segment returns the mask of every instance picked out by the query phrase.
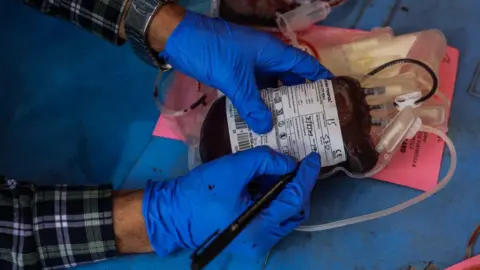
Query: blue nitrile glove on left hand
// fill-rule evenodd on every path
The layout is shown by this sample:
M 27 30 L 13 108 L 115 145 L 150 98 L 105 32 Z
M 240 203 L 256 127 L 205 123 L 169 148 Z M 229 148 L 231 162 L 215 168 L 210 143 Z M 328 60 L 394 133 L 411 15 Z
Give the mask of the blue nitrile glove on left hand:
M 223 230 L 235 220 L 254 201 L 246 189 L 247 184 L 254 179 L 261 185 L 269 181 L 262 182 L 261 175 L 268 175 L 269 180 L 274 176 L 280 176 L 294 171 L 297 165 L 294 159 L 276 152 L 267 147 L 260 147 L 227 156 L 203 165 L 195 169 L 187 175 L 168 182 L 155 182 L 149 181 L 145 190 L 142 209 L 150 242 L 156 253 L 161 256 L 165 256 L 177 250 L 187 248 L 196 248 L 217 230 Z M 309 207 L 310 195 L 320 171 L 320 158 L 317 153 L 312 153 L 302 161 L 295 177 L 269 206 L 247 226 L 243 232 L 227 247 L 227 252 L 256 257 L 264 255 L 283 237 L 289 234 L 309 216 Z
M 281 77 L 287 78 L 298 77 L 314 81 L 319 79 L 332 77 L 331 73 L 320 64 L 315 58 L 300 50 L 288 45 L 271 35 L 246 27 L 226 22 L 222 19 L 209 17 L 189 11 L 187 11 L 185 17 L 169 37 L 164 50 L 161 54 L 169 64 L 181 72 L 223 92 L 232 102 L 248 125 L 254 132 L 262 134 L 272 130 L 273 122 L 271 114 L 261 99 L 255 79 L 255 74 L 277 74 Z

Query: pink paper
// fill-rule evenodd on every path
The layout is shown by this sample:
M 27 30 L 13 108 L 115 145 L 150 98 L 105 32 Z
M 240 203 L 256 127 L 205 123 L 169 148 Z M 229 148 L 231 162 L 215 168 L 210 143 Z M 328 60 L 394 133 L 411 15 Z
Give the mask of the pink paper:
M 179 72 L 169 75 L 175 77 L 169 77 L 163 85 L 171 90 L 160 99 L 164 101 L 162 105 L 168 110 L 176 112 L 182 111 L 186 114 L 178 117 L 166 114 L 161 114 L 152 135 L 156 136 L 185 141 L 185 138 L 192 134 L 199 134 L 202 123 L 199 123 L 198 118 L 202 114 L 208 113 L 208 107 L 200 106 L 196 107 L 194 113 L 189 113 L 186 111 L 191 110 L 191 105 L 196 103 L 205 95 L 205 104 L 209 104 L 217 98 L 217 90 L 199 83 L 198 81 Z
M 472 267 L 479 266 L 480 266 L 480 254 L 479 256 L 473 257 L 466 260 L 460 263 L 450 267 L 444 270 L 461 270 L 474 269 L 478 269 Z
M 392 160 L 388 165 L 389 166 L 373 178 L 425 191 L 430 190 L 435 187 L 438 181 L 439 174 L 444 146 L 444 142 L 435 136 L 427 133 L 419 133 L 415 138 L 404 142 L 399 152 L 395 154 Z M 458 65 L 459 53 L 457 49 L 448 46 L 446 56 L 440 66 L 439 76 L 440 80 L 439 89 L 451 102 L 453 95 Z
M 167 138 L 171 139 L 184 141 L 185 139 L 177 124 L 166 117 L 162 116 L 161 114 L 154 129 L 153 134 L 155 136 Z
M 411 140 L 403 144 L 401 150 L 394 157 L 386 169 L 374 177 L 376 179 L 420 190 L 428 191 L 437 185 L 444 147 L 444 143 L 435 136 L 421 133 Z M 330 46 L 348 42 L 348 41 L 372 33 L 358 30 L 346 29 L 322 26 L 315 26 L 300 37 L 314 44 L 322 44 L 322 46 Z M 458 65 L 459 52 L 456 48 L 448 47 L 446 56 L 440 66 L 439 74 L 440 82 L 439 90 L 450 100 L 452 100 Z M 183 140 L 179 127 L 161 115 L 154 130 L 153 135 L 178 140 Z M 389 31 L 389 29 L 378 30 L 381 31 Z

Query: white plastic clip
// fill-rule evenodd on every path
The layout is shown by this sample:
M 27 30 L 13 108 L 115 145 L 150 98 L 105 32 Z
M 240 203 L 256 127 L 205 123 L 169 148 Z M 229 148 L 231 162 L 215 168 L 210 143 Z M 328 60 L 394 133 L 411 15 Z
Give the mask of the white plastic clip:
M 422 97 L 422 93 L 419 91 L 415 91 L 417 92 L 414 92 L 398 96 L 395 99 L 395 104 L 397 105 L 397 109 L 400 111 L 409 106 L 413 108 L 418 108 L 421 104 L 414 103 Z

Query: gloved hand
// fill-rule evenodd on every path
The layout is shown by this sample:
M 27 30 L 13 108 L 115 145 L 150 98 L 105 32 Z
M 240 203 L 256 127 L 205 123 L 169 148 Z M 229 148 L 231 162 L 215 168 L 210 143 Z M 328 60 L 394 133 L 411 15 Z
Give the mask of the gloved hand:
M 223 92 L 232 102 L 251 129 L 257 133 L 266 133 L 272 129 L 273 123 L 271 114 L 261 99 L 255 79 L 255 74 L 276 74 L 292 78 L 292 75 L 311 80 L 316 80 L 333 76 L 330 72 L 326 69 L 312 56 L 286 44 L 273 36 L 250 28 L 228 23 L 221 19 L 207 17 L 187 10 L 185 17 L 169 37 L 164 50 L 161 54 L 169 64 L 181 72 Z
M 176 250 L 186 248 L 196 248 L 218 229 L 223 230 L 235 220 L 253 201 L 246 189 L 247 184 L 252 180 L 263 175 L 274 176 L 280 176 L 294 171 L 297 165 L 294 159 L 276 152 L 267 147 L 259 147 L 224 157 L 201 166 L 195 169 L 187 175 L 168 182 L 155 182 L 149 181 L 145 190 L 142 209 L 150 242 L 156 253 L 161 256 L 165 256 Z M 319 155 L 313 152 L 303 160 L 295 177 L 279 195 L 275 201 L 248 225 L 242 233 L 227 247 L 227 251 L 255 257 L 265 255 L 267 251 L 283 237 L 288 234 L 309 216 L 309 202 L 311 192 L 321 168 Z M 256 180 L 262 185 L 262 177 Z

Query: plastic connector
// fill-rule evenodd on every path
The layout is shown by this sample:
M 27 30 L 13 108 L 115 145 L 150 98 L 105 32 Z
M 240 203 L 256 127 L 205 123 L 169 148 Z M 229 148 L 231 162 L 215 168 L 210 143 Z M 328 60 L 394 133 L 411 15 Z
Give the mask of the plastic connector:
M 437 128 L 446 127 L 448 123 L 447 122 L 447 108 L 443 105 L 424 105 L 426 104 L 414 109 L 415 114 L 422 119 L 423 124 L 425 125 L 432 126 Z
M 330 5 L 326 2 L 318 0 L 310 2 L 305 2 L 298 7 L 288 12 L 282 14 L 277 12 L 277 17 L 276 21 L 279 28 L 283 35 L 288 38 L 292 40 L 296 39 L 295 32 L 303 30 L 320 21 L 325 19 L 331 11 Z
M 414 92 L 402 95 L 395 98 L 395 104 L 396 104 L 399 111 L 401 111 L 407 107 L 417 108 L 417 107 L 421 105 L 422 104 L 416 104 L 416 100 L 417 102 L 421 97 L 422 99 L 422 93 L 418 91 Z
M 421 118 L 417 117 L 416 118 L 413 124 L 409 129 L 405 137 L 405 139 L 412 139 L 421 129 L 423 125 Z
M 382 137 L 378 143 L 376 148 L 377 152 L 382 153 L 393 153 L 397 149 L 410 133 L 409 133 L 413 126 L 419 123 L 417 123 L 418 116 L 416 116 L 411 106 L 407 106 L 402 110 L 397 115 L 387 126 L 382 133 Z

